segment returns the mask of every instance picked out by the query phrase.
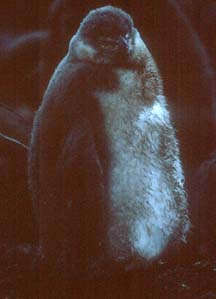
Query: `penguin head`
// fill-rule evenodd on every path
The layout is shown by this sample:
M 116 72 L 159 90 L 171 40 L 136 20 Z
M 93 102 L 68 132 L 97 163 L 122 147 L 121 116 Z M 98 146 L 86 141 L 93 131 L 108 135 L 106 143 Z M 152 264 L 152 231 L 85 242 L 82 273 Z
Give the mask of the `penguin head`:
M 87 52 L 82 50 L 81 44 L 85 45 L 89 53 L 90 54 L 86 56 L 91 56 L 96 62 L 103 63 L 115 63 L 129 58 L 132 47 L 134 35 L 134 31 L 135 31 L 132 18 L 126 13 L 122 10 L 118 8 L 111 6 L 106 6 L 91 11 L 83 20 L 77 33 L 78 40 L 79 46 L 79 50 L 77 50 L 78 55 L 85 57 Z

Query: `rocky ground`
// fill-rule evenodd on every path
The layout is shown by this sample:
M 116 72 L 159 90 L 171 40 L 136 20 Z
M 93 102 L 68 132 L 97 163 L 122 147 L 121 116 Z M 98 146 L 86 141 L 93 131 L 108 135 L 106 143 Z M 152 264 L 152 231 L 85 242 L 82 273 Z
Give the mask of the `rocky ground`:
M 176 299 L 212 299 L 216 298 L 216 258 L 208 258 L 196 259 L 187 263 L 181 263 L 164 260 L 160 260 L 143 269 L 122 274 L 116 274 L 97 279 L 93 277 L 87 280 L 82 278 L 76 282 L 74 279 L 68 278 L 68 282 L 64 281 L 63 285 L 59 283 L 58 277 L 52 285 L 40 283 L 40 279 L 35 272 L 31 271 L 26 265 L 29 265 L 29 255 L 25 255 L 29 248 L 25 248 L 26 252 L 22 254 L 26 259 L 22 269 L 18 268 L 16 263 L 13 267 L 4 267 L 4 272 L 0 271 L 1 278 L 0 285 L 1 289 L 0 298 L 5 299 L 17 299 L 38 298 L 42 299 L 49 298 L 95 299 L 115 299 L 119 298 L 130 299 Z

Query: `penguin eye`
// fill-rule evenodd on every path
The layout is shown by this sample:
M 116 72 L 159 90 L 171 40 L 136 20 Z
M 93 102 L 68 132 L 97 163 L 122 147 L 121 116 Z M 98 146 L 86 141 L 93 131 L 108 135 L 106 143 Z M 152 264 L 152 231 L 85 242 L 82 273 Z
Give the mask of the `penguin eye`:
M 108 37 L 102 37 L 98 39 L 100 40 L 99 41 L 102 46 L 113 45 L 115 42 L 112 38 Z
M 109 37 L 106 37 L 102 38 L 102 41 L 109 43 L 109 42 L 113 42 L 113 39 Z

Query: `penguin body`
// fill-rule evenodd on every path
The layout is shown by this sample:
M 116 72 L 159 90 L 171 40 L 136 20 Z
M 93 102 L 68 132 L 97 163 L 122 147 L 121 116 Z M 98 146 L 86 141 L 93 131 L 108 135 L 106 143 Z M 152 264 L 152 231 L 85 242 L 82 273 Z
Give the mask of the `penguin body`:
M 34 121 L 29 156 L 29 180 L 39 227 L 40 242 L 43 254 L 50 264 L 72 265 L 81 271 L 105 260 L 122 261 L 126 264 L 130 259 L 151 260 L 161 255 L 170 241 L 185 241 L 190 224 L 186 196 L 184 188 L 184 179 L 175 132 L 172 126 L 159 72 L 153 59 L 135 27 L 129 15 L 117 8 L 107 6 L 90 12 L 81 24 L 79 30 L 71 40 L 68 53 L 54 72 Z

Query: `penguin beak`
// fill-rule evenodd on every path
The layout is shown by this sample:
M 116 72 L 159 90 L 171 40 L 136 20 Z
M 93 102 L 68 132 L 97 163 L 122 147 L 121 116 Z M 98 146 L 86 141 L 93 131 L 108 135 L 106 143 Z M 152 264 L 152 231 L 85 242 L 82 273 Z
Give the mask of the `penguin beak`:
M 128 52 L 129 48 L 129 44 L 128 39 L 122 36 L 121 35 L 118 41 L 119 46 L 127 50 Z
M 128 41 L 125 37 L 121 36 L 120 39 L 121 41 L 125 46 L 126 47 L 128 48 Z

